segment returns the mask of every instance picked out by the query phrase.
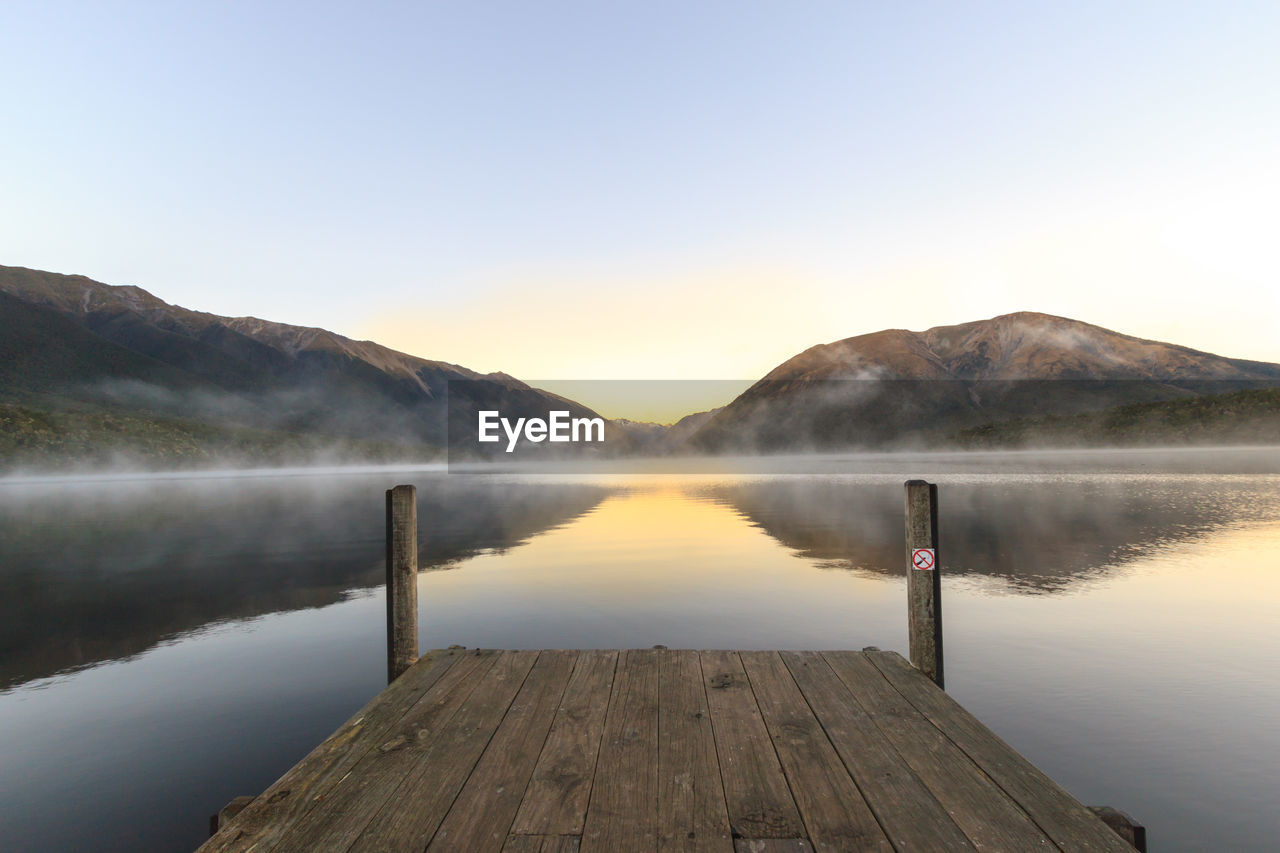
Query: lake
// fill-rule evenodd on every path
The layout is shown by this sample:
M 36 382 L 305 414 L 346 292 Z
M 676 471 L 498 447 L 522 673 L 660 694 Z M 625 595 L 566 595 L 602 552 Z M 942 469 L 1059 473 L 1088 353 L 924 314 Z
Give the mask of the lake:
M 907 648 L 902 481 L 919 476 L 939 483 L 947 691 L 1080 800 L 1119 807 L 1147 825 L 1153 850 L 1272 849 L 1280 832 L 1280 722 L 1280 449 L 880 455 L 716 462 L 700 470 L 448 473 L 439 469 L 248 472 L 239 474 L 0 481 L 0 849 L 162 851 L 193 849 L 207 837 L 208 817 L 237 795 L 259 793 L 384 686 L 383 492 L 398 482 L 418 485 L 420 516 L 420 639 L 423 648 L 480 647 Z

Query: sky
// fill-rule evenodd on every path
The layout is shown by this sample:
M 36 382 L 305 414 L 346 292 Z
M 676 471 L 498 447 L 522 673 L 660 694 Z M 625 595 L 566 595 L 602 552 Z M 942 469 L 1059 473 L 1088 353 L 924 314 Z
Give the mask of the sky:
M 140 286 L 183 307 L 323 327 L 422 356 L 530 379 L 754 379 L 808 346 L 886 328 L 924 329 L 1022 310 L 1043 311 L 1226 355 L 1280 362 L 1280 4 L 1272 2 L 553 2 L 9 2 L 0 7 L 0 262 Z

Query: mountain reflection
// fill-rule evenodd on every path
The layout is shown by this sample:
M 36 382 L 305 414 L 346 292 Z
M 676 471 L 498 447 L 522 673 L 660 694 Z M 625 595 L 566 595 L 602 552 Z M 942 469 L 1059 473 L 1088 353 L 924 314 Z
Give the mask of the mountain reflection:
M 346 477 L 334 479 L 147 481 L 17 487 L 0 491 L 0 689 L 85 665 L 137 655 L 164 640 L 216 623 L 341 602 L 352 591 L 382 585 L 384 537 L 383 491 L 393 483 Z M 483 552 L 504 551 L 595 508 L 612 490 L 601 485 L 517 482 L 419 476 L 420 566 L 424 571 L 441 568 Z
M 904 463 L 895 472 L 763 476 L 749 475 L 564 478 L 520 476 L 409 475 L 419 486 L 420 566 L 428 572 L 515 547 L 556 527 L 563 530 L 504 560 L 473 560 L 467 573 L 436 575 L 426 607 L 448 605 L 432 622 L 443 636 L 515 643 L 614 645 L 619 637 L 681 636 L 704 643 L 728 635 L 748 644 L 759 640 L 733 633 L 751 607 L 756 621 L 802 606 L 822 582 L 792 574 L 786 548 L 810 565 L 855 571 L 870 579 L 897 577 L 904 573 L 902 487 Z M 0 489 L 0 688 L 131 655 L 210 625 L 331 604 L 383 584 L 384 490 L 405 474 L 8 485 Z M 948 575 L 995 579 L 985 593 L 1058 593 L 1124 571 L 1128 563 L 1247 522 L 1280 520 L 1280 493 L 1275 476 L 1075 471 L 974 473 L 963 469 L 938 472 L 943 565 Z M 783 617 L 774 628 L 770 642 L 789 642 Z
M 997 577 L 1011 593 L 1048 593 L 1064 591 L 1088 579 L 1101 578 L 1154 551 L 1245 522 L 1280 517 L 1280 496 L 1253 479 L 1156 477 L 997 479 L 940 484 L 940 540 L 944 567 L 947 574 Z M 722 484 L 704 490 L 703 496 L 722 503 L 796 553 L 828 567 L 885 575 L 905 574 L 903 498 L 901 485 L 810 479 L 782 479 Z

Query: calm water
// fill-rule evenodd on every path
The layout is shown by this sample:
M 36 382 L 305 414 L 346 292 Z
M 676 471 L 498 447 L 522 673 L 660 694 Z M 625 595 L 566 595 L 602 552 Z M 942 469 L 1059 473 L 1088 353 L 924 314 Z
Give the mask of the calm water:
M 206 837 L 208 816 L 237 795 L 260 792 L 381 688 L 385 670 L 382 576 L 383 490 L 400 481 L 418 484 L 421 516 L 420 630 L 422 646 L 837 648 L 906 648 L 901 482 L 920 475 L 940 482 L 948 691 L 1085 803 L 1117 805 L 1147 823 L 1155 850 L 1271 849 L 1280 833 L 1280 449 L 1178 453 L 882 456 L 759 463 L 751 471 L 689 474 L 449 474 L 433 471 L 0 483 L 0 850 L 190 850 Z

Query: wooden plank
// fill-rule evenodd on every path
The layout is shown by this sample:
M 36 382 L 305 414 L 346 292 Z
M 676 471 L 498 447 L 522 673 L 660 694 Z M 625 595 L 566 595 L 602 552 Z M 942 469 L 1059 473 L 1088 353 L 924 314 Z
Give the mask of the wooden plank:
M 390 796 L 379 799 L 380 809 L 350 846 L 350 851 L 387 850 L 424 850 L 427 846 L 505 716 L 539 656 L 539 651 L 503 651 L 457 712 L 437 731 L 429 746 L 416 756 L 415 766 Z M 341 844 L 319 844 L 315 849 L 344 849 Z
M 438 684 L 439 694 L 425 697 L 393 728 L 386 733 L 375 749 L 369 751 L 327 795 L 322 808 L 314 809 L 297 822 L 274 849 L 278 853 L 324 849 L 344 850 L 349 847 L 427 753 L 448 724 L 452 722 L 476 688 L 481 685 L 504 655 L 501 651 L 489 654 L 470 656 L 457 664 L 448 676 Z
M 577 651 L 542 651 L 502 722 L 431 841 L 427 850 L 443 852 L 464 850 L 473 853 L 500 853 L 554 719 L 578 656 Z
M 580 838 L 576 836 L 511 835 L 502 849 L 502 853 L 579 853 L 580 847 Z
M 665 653 L 661 656 L 658 673 L 658 850 L 692 853 L 732 853 L 733 847 L 725 799 L 700 663 L 697 652 L 684 650 Z
M 801 839 L 738 839 L 735 843 L 735 853 L 809 853 L 814 849 L 807 840 Z
M 704 651 L 699 654 L 733 837 L 761 839 L 806 838 L 805 830 L 738 654 L 726 651 Z
M 269 849 L 340 780 L 379 742 L 391 726 L 397 724 L 420 699 L 430 701 L 449 688 L 456 675 L 441 685 L 442 678 L 459 661 L 468 662 L 461 671 L 478 661 L 491 661 L 490 654 L 448 650 L 429 653 L 394 683 L 376 696 L 328 738 L 268 788 L 238 815 L 233 824 L 221 830 L 200 848 L 200 853 L 224 853 L 251 849 L 261 851 Z
M 582 832 L 619 652 L 608 650 L 590 650 L 581 652 L 529 785 L 511 828 L 512 834 L 549 836 L 578 835 Z
M 668 652 L 472 652 L 449 650 L 428 654 L 252 803 L 201 849 L 220 853 L 423 849 L 526 853 L 662 850 L 773 853 L 818 849 L 857 849 L 964 850 L 966 836 L 976 849 L 1132 851 L 1120 837 L 900 657 L 889 653 Z
M 1141 853 L 1147 853 L 1146 828 L 1126 813 L 1109 806 L 1091 806 L 1086 807 L 1123 839 L 1129 845 Z
M 652 851 L 656 848 L 658 711 L 657 672 L 659 652 L 655 650 L 621 651 L 607 715 L 581 846 L 584 853 L 627 853 L 631 851 Z
M 234 798 L 217 813 L 210 817 L 210 836 L 214 835 L 222 828 L 226 826 L 256 798 L 252 796 L 245 795 Z
M 779 655 L 773 651 L 743 652 L 740 656 L 760 710 L 813 846 L 819 850 L 894 850 L 892 846 Z
M 901 695 L 957 746 L 1029 815 L 1050 838 L 1065 850 L 1080 851 L 1104 850 L 1119 853 L 1133 853 L 1132 849 L 1096 816 L 942 691 L 935 689 L 923 674 L 913 669 L 897 653 L 875 652 L 866 656 Z
M 902 757 L 978 850 L 1052 850 L 1048 839 L 1015 802 L 1011 799 L 886 681 L 864 653 L 857 652 L 826 652 L 823 657 L 889 743 Z M 931 691 L 946 696 L 939 688 L 921 674 Z
M 906 850 L 974 850 L 973 845 L 903 759 L 889 744 L 871 718 L 836 675 L 821 655 L 815 652 L 782 652 L 781 657 L 835 749 L 894 846 Z

